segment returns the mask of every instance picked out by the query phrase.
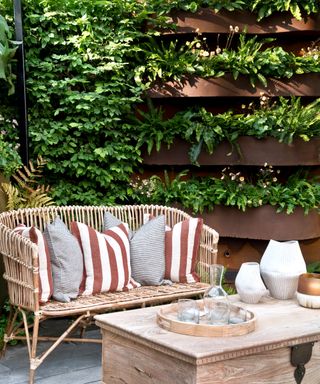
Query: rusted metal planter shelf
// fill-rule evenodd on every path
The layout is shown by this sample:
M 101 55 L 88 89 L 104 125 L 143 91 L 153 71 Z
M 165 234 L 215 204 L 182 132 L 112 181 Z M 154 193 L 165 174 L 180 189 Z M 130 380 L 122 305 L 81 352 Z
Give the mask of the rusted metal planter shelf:
M 253 137 L 243 136 L 237 142 L 239 145 L 240 153 L 234 148 L 232 149 L 230 142 L 224 142 L 220 143 L 211 155 L 205 150 L 202 151 L 198 159 L 198 163 L 203 166 L 214 165 L 244 165 L 248 166 L 259 165 L 264 165 L 266 162 L 271 165 L 284 166 L 307 166 L 320 165 L 320 138 L 314 138 L 307 142 L 300 139 L 295 139 L 291 145 L 280 143 L 275 139 L 271 137 L 261 139 L 257 139 Z M 143 160 L 145 165 L 190 165 L 189 151 L 191 144 L 181 139 L 177 138 L 169 149 L 166 145 L 162 145 L 160 151 L 154 150 L 149 154 L 145 151 L 143 154 Z
M 269 78 L 267 88 L 257 81 L 256 87 L 252 87 L 248 77 L 240 75 L 236 81 L 231 74 L 226 74 L 225 76 L 217 78 L 214 77 L 210 78 L 190 77 L 185 79 L 180 82 L 176 82 L 156 83 L 148 92 L 148 96 L 152 98 L 170 98 L 193 97 L 201 98 L 208 97 L 260 97 L 262 92 L 269 96 L 301 96 L 320 97 L 320 73 L 309 73 L 292 76 L 290 79 L 280 79 Z
M 244 212 L 233 207 L 221 206 L 215 206 L 213 212 L 205 212 L 199 215 L 203 218 L 206 224 L 216 229 L 221 237 L 230 237 L 247 239 L 266 240 L 272 239 L 277 240 L 303 240 L 320 238 L 320 215 L 316 209 L 312 210 L 305 216 L 303 209 L 298 206 L 292 214 L 280 213 L 276 213 L 276 208 L 270 205 L 265 205 L 257 208 L 249 208 Z
M 229 33 L 229 25 L 238 26 L 242 32 L 247 27 L 247 33 L 259 34 L 285 33 L 290 32 L 320 32 L 320 15 L 318 14 L 305 17 L 301 20 L 297 20 L 288 12 L 276 13 L 258 22 L 255 14 L 245 11 L 234 11 L 230 12 L 222 10 L 216 13 L 212 9 L 206 8 L 201 8 L 195 13 L 183 11 L 172 12 L 172 21 L 179 27 L 172 33 L 196 33 L 196 30 L 201 33 Z

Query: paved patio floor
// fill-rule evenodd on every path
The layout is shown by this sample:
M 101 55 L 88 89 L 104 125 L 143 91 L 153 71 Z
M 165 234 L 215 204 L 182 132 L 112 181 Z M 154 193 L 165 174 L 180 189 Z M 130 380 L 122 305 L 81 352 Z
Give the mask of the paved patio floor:
M 101 377 L 101 344 L 67 342 L 69 343 L 63 343 L 53 351 L 36 371 L 35 384 L 95 384 L 100 383 Z M 6 354 L 4 358 L 0 359 L 0 384 L 28 384 L 29 364 L 27 346 L 21 343 L 15 346 L 8 346 Z M 49 321 L 43 324 L 42 328 L 42 333 L 51 334 L 57 334 L 56 332 L 63 328 L 66 320 L 61 319 Z M 89 337 L 100 338 L 100 331 L 96 328 L 92 328 L 85 334 Z M 46 342 L 40 342 L 38 350 L 41 351 L 45 350 L 52 343 Z

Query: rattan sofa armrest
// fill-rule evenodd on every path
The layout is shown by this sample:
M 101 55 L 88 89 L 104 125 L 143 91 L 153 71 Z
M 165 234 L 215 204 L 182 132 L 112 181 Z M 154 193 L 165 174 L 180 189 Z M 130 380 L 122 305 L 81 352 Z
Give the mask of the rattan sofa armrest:
M 16 233 L 12 230 L 0 223 L 0 252 L 3 258 L 5 269 L 4 279 L 7 281 L 10 301 L 13 305 L 17 305 L 29 310 L 36 311 L 39 307 L 39 270 L 38 247 L 28 239 Z
M 213 229 L 206 225 L 203 225 L 200 241 L 199 258 L 198 257 L 197 272 L 200 277 L 200 281 L 205 283 L 209 283 L 209 265 L 217 263 L 217 254 L 218 248 L 219 234 Z

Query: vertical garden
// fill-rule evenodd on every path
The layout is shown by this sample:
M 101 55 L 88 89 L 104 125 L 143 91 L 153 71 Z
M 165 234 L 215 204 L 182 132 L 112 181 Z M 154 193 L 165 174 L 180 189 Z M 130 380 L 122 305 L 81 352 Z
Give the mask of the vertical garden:
M 257 216 L 258 210 L 275 211 L 286 220 L 298 212 L 300 229 L 306 227 L 305 217 L 313 218 L 312 235 L 305 234 L 298 240 L 307 240 L 305 251 L 310 261 L 317 258 L 315 250 L 320 232 L 318 209 L 320 198 L 319 175 L 320 95 L 320 4 L 317 0 L 195 1 L 136 1 L 132 0 L 98 1 L 83 1 L 23 0 L 31 158 L 42 156 L 47 160 L 43 183 L 50 184 L 52 197 L 57 204 L 110 204 L 145 203 L 176 204 L 205 217 L 222 235 L 220 260 L 234 269 L 246 258 L 257 258 L 272 232 L 258 230 L 254 220 L 279 222 L 281 216 Z M 16 146 L 16 96 L 0 72 L 1 89 L 0 126 L 3 142 Z M 12 1 L 4 0 L 0 6 L 0 13 L 12 28 Z M 10 169 L 0 162 L 1 169 L 11 174 L 20 163 L 16 156 Z M 286 223 L 282 225 L 290 239 L 299 230 Z M 239 223 L 238 228 L 217 228 L 222 219 L 230 224 Z M 253 235 L 244 236 L 241 230 L 257 229 Z M 246 228 L 243 215 L 250 216 L 250 223 Z M 231 250 L 240 257 L 230 258 Z

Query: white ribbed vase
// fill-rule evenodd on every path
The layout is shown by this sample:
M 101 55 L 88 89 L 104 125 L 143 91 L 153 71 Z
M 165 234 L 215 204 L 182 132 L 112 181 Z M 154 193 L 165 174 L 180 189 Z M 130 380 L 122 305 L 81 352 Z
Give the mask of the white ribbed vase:
M 242 264 L 236 277 L 235 282 L 236 290 L 240 297 L 243 302 L 251 304 L 255 304 L 259 302 L 262 297 L 268 292 L 262 280 L 260 273 L 260 268 L 258 262 L 247 262 Z
M 298 241 L 291 241 L 279 242 L 271 239 L 262 257 L 260 264 L 260 271 L 265 284 L 269 290 L 271 296 L 278 299 L 283 300 L 292 298 L 295 294 L 297 290 L 299 274 L 306 273 L 306 264 L 301 251 Z

